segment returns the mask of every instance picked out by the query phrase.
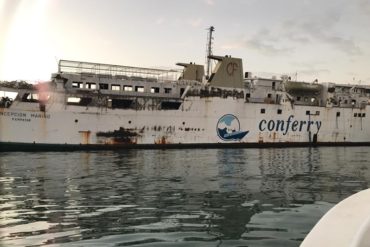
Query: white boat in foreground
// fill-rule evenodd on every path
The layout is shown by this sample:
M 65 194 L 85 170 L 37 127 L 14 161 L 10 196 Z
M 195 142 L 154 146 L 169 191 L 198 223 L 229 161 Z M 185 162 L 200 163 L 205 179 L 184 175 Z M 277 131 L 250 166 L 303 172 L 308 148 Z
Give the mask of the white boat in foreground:
M 357 193 L 347 198 L 339 203 L 327 212 L 306 237 L 300 247 L 332 246 L 339 247 L 365 247 L 370 246 L 370 189 L 368 189 Z

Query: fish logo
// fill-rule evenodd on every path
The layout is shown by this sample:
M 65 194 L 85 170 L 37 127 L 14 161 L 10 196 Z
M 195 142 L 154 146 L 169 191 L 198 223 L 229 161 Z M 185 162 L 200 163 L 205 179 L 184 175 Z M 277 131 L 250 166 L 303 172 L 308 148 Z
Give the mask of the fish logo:
M 249 132 L 250 131 L 241 131 L 240 128 L 240 123 L 237 117 L 231 114 L 227 114 L 223 116 L 218 120 L 218 121 L 216 129 L 218 135 L 222 140 L 227 141 L 239 141 L 246 136 Z

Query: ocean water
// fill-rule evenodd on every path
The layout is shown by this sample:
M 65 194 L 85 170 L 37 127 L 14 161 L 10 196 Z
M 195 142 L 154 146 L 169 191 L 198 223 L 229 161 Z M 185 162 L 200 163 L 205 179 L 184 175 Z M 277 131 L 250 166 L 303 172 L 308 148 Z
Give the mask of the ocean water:
M 370 147 L 325 147 L 319 148 L 243 149 L 140 150 L 85 152 L 0 153 L 0 246 L 170 246 L 298 246 L 317 221 L 336 203 L 356 192 L 368 188 L 370 152 Z

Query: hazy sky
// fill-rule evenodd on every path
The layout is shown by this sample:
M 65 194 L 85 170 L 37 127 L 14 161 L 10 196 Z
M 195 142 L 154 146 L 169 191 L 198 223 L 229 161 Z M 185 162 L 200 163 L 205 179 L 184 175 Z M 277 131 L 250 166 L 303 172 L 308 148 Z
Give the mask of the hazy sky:
M 211 25 L 215 26 L 214 55 L 229 55 L 242 58 L 245 71 L 250 71 L 257 75 L 288 74 L 301 80 L 310 81 L 334 81 L 342 83 L 359 82 L 370 85 L 370 0 L 188 0 L 184 1 L 176 0 L 0 0 L 0 80 L 24 79 L 29 80 L 47 80 L 52 72 L 57 72 L 57 59 L 67 59 L 134 66 L 175 68 L 175 62 L 194 62 L 204 65 L 205 59 L 207 28 Z

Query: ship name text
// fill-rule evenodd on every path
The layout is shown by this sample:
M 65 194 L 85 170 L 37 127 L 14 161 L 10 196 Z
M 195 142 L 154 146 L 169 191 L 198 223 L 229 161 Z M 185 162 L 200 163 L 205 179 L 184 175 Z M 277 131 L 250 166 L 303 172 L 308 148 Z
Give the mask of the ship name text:
M 283 135 L 285 135 L 290 131 L 296 132 L 297 131 L 301 132 L 303 131 L 307 131 L 307 132 L 311 131 L 312 126 L 316 126 L 317 132 L 318 132 L 321 127 L 322 122 L 320 121 L 315 121 L 307 120 L 309 121 L 298 120 L 294 120 L 294 116 L 290 115 L 287 120 L 270 120 L 262 119 L 259 124 L 259 130 L 262 131 L 279 131 L 283 132 Z
M 42 113 L 34 113 L 16 112 L 0 112 L 0 117 L 10 117 L 12 121 L 16 121 L 29 122 L 33 119 L 50 119 L 50 114 Z

